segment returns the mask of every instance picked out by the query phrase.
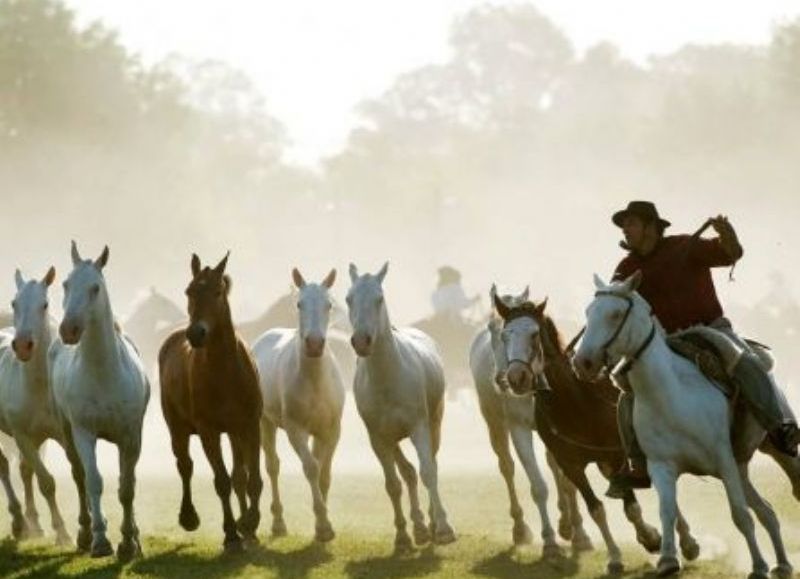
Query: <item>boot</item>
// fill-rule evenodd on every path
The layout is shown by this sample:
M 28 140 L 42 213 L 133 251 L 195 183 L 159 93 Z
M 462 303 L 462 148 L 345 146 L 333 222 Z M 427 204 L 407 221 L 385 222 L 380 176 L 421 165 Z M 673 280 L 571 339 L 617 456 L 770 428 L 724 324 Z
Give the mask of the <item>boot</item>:
M 652 483 L 647 471 L 646 459 L 642 458 L 632 458 L 627 461 L 620 470 L 610 476 L 609 481 L 609 486 L 605 494 L 608 498 L 624 499 L 628 492 L 637 489 L 645 489 L 650 487 Z

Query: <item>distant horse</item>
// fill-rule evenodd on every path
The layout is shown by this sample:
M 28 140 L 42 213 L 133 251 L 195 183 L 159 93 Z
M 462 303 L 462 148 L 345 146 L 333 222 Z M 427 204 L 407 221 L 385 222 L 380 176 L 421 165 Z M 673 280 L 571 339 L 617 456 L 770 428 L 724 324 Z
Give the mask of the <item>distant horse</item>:
M 258 318 L 238 324 L 237 329 L 238 333 L 248 344 L 252 344 L 267 331 L 276 328 L 292 328 L 296 322 L 297 314 L 297 298 L 295 289 L 281 296 Z M 331 297 L 332 308 L 330 314 L 331 321 L 326 340 L 327 346 L 337 360 L 345 386 L 350 387 L 355 371 L 356 360 L 349 342 L 349 336 L 350 328 L 344 312 L 337 302 Z
M 455 534 L 449 523 L 439 494 L 436 455 L 439 448 L 443 409 L 444 380 L 442 366 L 433 341 L 426 334 L 414 329 L 395 329 L 391 325 L 382 287 L 388 268 L 387 262 L 377 274 L 360 275 L 352 263 L 349 271 L 352 284 L 347 296 L 350 319 L 353 328 L 352 345 L 360 359 L 356 371 L 354 391 L 358 411 L 366 425 L 372 447 L 384 471 L 386 488 L 393 505 L 396 530 L 395 549 L 400 552 L 412 549 L 401 502 L 402 485 L 397 475 L 396 465 L 408 488 L 416 544 L 426 543 L 432 538 L 437 543 L 443 544 L 455 541 Z M 409 436 L 417 452 L 420 464 L 420 476 L 428 491 L 430 502 L 430 531 L 425 525 L 417 490 L 417 475 L 413 466 L 402 453 L 399 442 Z
M 532 391 L 534 381 L 543 377 L 550 388 L 537 395 L 534 412 L 537 432 L 565 475 L 580 492 L 593 519 L 601 531 L 608 553 L 608 573 L 620 573 L 624 568 L 621 552 L 611 533 L 603 504 L 596 496 L 586 476 L 585 469 L 591 463 L 596 463 L 606 478 L 621 468 L 626 458 L 619 436 L 616 417 L 616 405 L 619 392 L 608 379 L 596 384 L 581 381 L 574 374 L 555 325 L 544 313 L 546 302 L 537 305 L 530 302 L 511 308 L 495 297 L 495 306 L 504 321 L 503 335 L 508 384 L 515 395 Z M 643 520 L 640 507 L 633 492 L 629 490 L 623 499 L 625 515 L 635 528 L 637 540 L 648 552 L 658 551 L 661 541 L 660 534 Z M 688 560 L 699 556 L 699 548 L 682 516 L 678 525 L 683 553 Z
M 731 439 L 733 410 L 731 402 L 692 362 L 674 353 L 667 345 L 663 331 L 653 318 L 649 304 L 635 291 L 642 278 L 638 271 L 625 280 L 607 285 L 595 275 L 596 293 L 586 312 L 587 322 L 586 331 L 575 357 L 575 367 L 585 377 L 595 376 L 608 360 L 618 360 L 625 356 L 629 361 L 628 379 L 636 397 L 633 421 L 638 440 L 647 458 L 648 470 L 659 497 L 663 539 L 657 570 L 661 576 L 677 572 L 680 567 L 674 543 L 674 531 L 677 517 L 676 482 L 681 473 L 720 477 L 724 485 L 734 523 L 746 540 L 752 561 L 751 577 L 768 577 L 769 568 L 759 549 L 748 507 L 754 511 L 773 543 L 778 565 L 773 571 L 779 577 L 792 577 L 793 571 L 784 549 L 778 518 L 770 505 L 758 493 L 749 479 L 748 462 L 765 437 L 765 431 L 748 412 L 738 429 L 741 454 L 735 457 Z M 703 327 L 698 330 L 715 345 L 731 366 L 741 353 L 724 334 Z
M 170 432 L 173 451 L 183 486 L 183 496 L 178 520 L 184 529 L 191 531 L 198 529 L 199 519 L 192 501 L 191 482 L 193 463 L 189 453 L 189 439 L 192 434 L 198 434 L 214 475 L 214 486 L 223 508 L 224 549 L 227 553 L 243 549 L 241 533 L 248 542 L 257 542 L 256 533 L 260 519 L 259 502 L 263 485 L 260 473 L 259 424 L 262 413 L 262 398 L 259 390 L 257 370 L 244 341 L 236 335 L 231 318 L 228 296 L 232 282 L 225 272 L 228 255 L 214 268 L 202 267 L 199 257 L 193 254 L 191 262 L 192 279 L 187 288 L 189 321 L 188 329 L 177 331 L 167 338 L 159 353 L 162 410 Z M 233 465 L 229 476 L 222 454 L 221 434 L 227 434 L 232 447 Z M 237 495 L 241 514 L 237 527 L 230 503 L 231 487 Z
M 84 475 L 91 515 L 92 534 L 91 553 L 93 557 L 108 556 L 114 552 L 106 535 L 106 521 L 101 508 L 102 480 L 95 455 L 97 439 L 102 438 L 118 446 L 120 458 L 119 499 L 123 506 L 122 539 L 117 551 L 118 559 L 125 561 L 141 554 L 139 531 L 134 518 L 135 468 L 140 456 L 143 420 L 149 398 L 150 388 L 141 360 L 132 342 L 120 332 L 114 321 L 110 301 L 102 271 L 108 262 L 109 252 L 107 246 L 96 261 L 82 259 L 73 240 L 72 253 L 73 269 L 64 284 L 64 316 L 59 328 L 60 339 L 53 342 L 49 352 L 51 384 L 57 413 L 60 418 L 68 455 L 79 457 L 83 472 L 74 476 Z M 80 522 L 84 526 L 83 513 Z
M 134 310 L 122 324 L 125 331 L 132 339 L 137 346 L 149 373 L 157 363 L 157 357 L 160 346 L 171 333 L 176 330 L 179 324 L 185 323 L 186 314 L 178 305 L 152 287 L 151 287 L 145 297 L 137 301 Z
M 311 488 L 316 524 L 316 540 L 324 542 L 334 539 L 334 531 L 328 518 L 327 498 L 331 480 L 332 459 L 339 439 L 345 394 L 341 376 L 336 362 L 326 345 L 326 336 L 332 303 L 328 293 L 335 280 L 336 273 L 334 269 L 320 284 L 307 283 L 298 270 L 292 272 L 294 282 L 298 289 L 295 308 L 299 321 L 297 329 L 275 329 L 267 331 L 254 343 L 253 352 L 258 366 L 261 389 L 264 400 L 264 415 L 261 423 L 262 439 L 272 491 L 273 536 L 286 534 L 278 486 L 279 460 L 276 450 L 276 431 L 279 426 L 286 431 L 290 443 L 299 457 Z M 311 436 L 313 440 L 312 450 L 308 444 Z
M 436 343 L 440 353 L 444 369 L 449 397 L 456 397 L 457 390 L 469 387 L 470 377 L 465 361 L 465 353 L 469 351 L 473 339 L 480 330 L 480 325 L 460 316 L 446 312 L 433 315 L 415 322 L 411 326 L 430 336 Z
M 15 275 L 17 291 L 12 304 L 15 315 L 15 326 L 0 331 L 0 430 L 14 438 L 20 453 L 20 469 L 25 487 L 26 508 L 25 519 L 22 519 L 19 504 L 7 480 L 8 466 L 5 458 L 0 452 L 0 474 L 9 497 L 13 535 L 18 538 L 24 534 L 36 536 L 42 534 L 32 493 L 32 473 L 36 471 L 39 487 L 50 508 L 57 544 L 65 545 L 71 542 L 55 499 L 55 481 L 41 460 L 39 449 L 47 438 L 62 439 L 60 428 L 52 407 L 47 365 L 47 354 L 55 329 L 48 310 L 49 302 L 47 292 L 55 277 L 55 270 L 51 267 L 41 281 L 31 280 L 26 282 L 18 269 Z M 80 501 L 85 505 L 83 487 L 79 485 Z M 72 468 L 80 469 L 80 463 L 75 461 Z
M 470 349 L 469 359 L 481 411 L 489 431 L 491 445 L 498 459 L 499 468 L 506 484 L 511 505 L 510 513 L 514 523 L 512 537 L 515 544 L 525 544 L 531 542 L 531 532 L 524 520 L 523 512 L 516 494 L 514 479 L 514 462 L 509 449 L 509 435 L 530 483 L 532 496 L 540 514 L 545 555 L 549 556 L 560 552 L 547 510 L 548 490 L 538 465 L 533 443 L 532 431 L 536 429 L 534 416 L 535 412 L 533 395 L 517 396 L 499 390 L 496 381 L 505 379 L 505 370 L 503 346 L 500 336 L 503 321 L 493 315 L 485 329 L 476 336 Z M 591 542 L 583 527 L 576 501 L 576 489 L 563 475 L 548 450 L 547 456 L 558 491 L 558 503 L 562 516 L 559 526 L 559 532 L 564 539 L 572 539 L 573 548 L 577 550 L 591 549 Z M 520 296 L 506 295 L 499 298 L 510 307 L 518 306 L 528 300 L 528 288 Z M 490 294 L 493 300 L 497 290 L 493 284 Z

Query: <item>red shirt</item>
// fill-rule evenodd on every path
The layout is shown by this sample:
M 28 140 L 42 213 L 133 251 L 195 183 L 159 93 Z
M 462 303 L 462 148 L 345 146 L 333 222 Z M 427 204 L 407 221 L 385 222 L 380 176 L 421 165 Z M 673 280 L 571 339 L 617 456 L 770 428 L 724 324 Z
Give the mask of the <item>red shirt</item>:
M 663 237 L 651 253 L 643 257 L 631 251 L 618 265 L 613 276 L 613 280 L 623 280 L 639 269 L 643 273 L 642 281 L 638 291 L 650 304 L 656 317 L 668 333 L 697 324 L 708 324 L 724 314 L 714 287 L 710 268 L 732 265 L 735 261 L 725 252 L 718 239 L 691 238 L 688 234 Z

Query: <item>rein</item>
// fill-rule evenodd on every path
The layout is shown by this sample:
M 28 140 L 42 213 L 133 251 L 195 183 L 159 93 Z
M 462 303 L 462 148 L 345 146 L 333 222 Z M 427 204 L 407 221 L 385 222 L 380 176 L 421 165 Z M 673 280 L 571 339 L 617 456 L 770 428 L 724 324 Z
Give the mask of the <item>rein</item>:
M 621 333 L 629 318 L 634 305 L 633 299 L 629 296 L 610 291 L 601 290 L 595 293 L 595 297 L 614 297 L 625 300 L 628 303 L 622 320 L 612 335 L 601 347 L 603 357 L 606 367 L 610 367 L 610 362 L 608 354 L 608 350 L 617 339 Z M 615 374 L 623 375 L 630 371 L 634 364 L 641 356 L 652 342 L 655 336 L 656 328 L 655 323 L 651 321 L 651 329 L 642 344 L 638 347 L 633 356 L 631 356 Z

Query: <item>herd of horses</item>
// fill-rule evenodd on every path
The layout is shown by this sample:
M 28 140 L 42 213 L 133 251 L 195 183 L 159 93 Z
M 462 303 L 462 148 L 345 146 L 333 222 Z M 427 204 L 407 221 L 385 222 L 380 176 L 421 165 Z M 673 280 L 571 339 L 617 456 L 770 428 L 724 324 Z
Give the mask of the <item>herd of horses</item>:
M 635 291 L 639 275 L 607 285 L 598 278 L 583 337 L 574 355 L 566 348 L 544 302 L 530 301 L 527 289 L 519 295 L 499 295 L 492 285 L 493 315 L 469 347 L 469 365 L 492 446 L 508 490 L 514 544 L 532 541 L 515 488 L 510 441 L 528 478 L 541 523 L 544 557 L 560 555 L 556 533 L 579 551 L 593 548 L 578 510 L 578 492 L 607 547 L 609 573 L 620 573 L 625 567 L 601 502 L 586 476 L 586 466 L 595 463 L 606 477 L 623 467 L 625 456 L 615 419 L 619 391 L 603 369 L 629 359 L 629 380 L 637 398 L 633 421 L 659 498 L 661 532 L 645 521 L 633 490 L 624 494 L 623 510 L 644 550 L 660 553 L 656 571 L 662 576 L 679 571 L 678 547 L 686 560 L 698 558 L 700 548 L 676 502 L 675 483 L 681 473 L 713 475 L 723 480 L 735 525 L 745 537 L 752 559 L 752 577 L 766 577 L 770 571 L 755 539 L 751 508 L 773 542 L 779 578 L 792 576 L 776 514 L 749 481 L 747 465 L 757 448 L 774 458 L 789 478 L 796 498 L 800 501 L 800 461 L 775 451 L 756 422 L 745 421 L 743 449 L 734 454 L 730 433 L 734 406 L 697 367 L 670 350 L 646 303 Z M 331 337 L 335 269 L 319 282 L 308 282 L 296 268 L 293 272 L 295 320 L 246 337 L 233 324 L 228 298 L 232 279 L 225 273 L 228 255 L 212 268 L 193 255 L 187 289 L 188 321 L 166 331 L 157 354 L 161 404 L 182 485 L 179 524 L 190 532 L 201 524 L 192 497 L 191 436 L 197 435 L 213 472 L 213 482 L 223 510 L 224 551 L 237 552 L 257 541 L 263 485 L 259 459 L 263 451 L 271 490 L 271 533 L 277 537 L 287 532 L 279 490 L 280 459 L 276 450 L 277 429 L 283 429 L 301 462 L 311 492 L 317 542 L 328 542 L 336 536 L 327 508 L 333 458 L 340 437 L 346 382 Z M 84 259 L 72 242 L 72 270 L 63 285 L 64 316 L 57 327 L 48 310 L 49 290 L 56 276 L 52 267 L 41 280 L 26 279 L 17 271 L 12 326 L 0 332 L 0 428 L 18 443 L 25 496 L 25 512 L 11 484 L 8 459 L 0 452 L 0 478 L 7 496 L 14 537 L 42 534 L 33 499 L 33 475 L 49 507 L 57 544 L 72 543 L 55 499 L 55 482 L 38 452 L 45 440 L 53 439 L 65 449 L 79 497 L 77 548 L 97 557 L 113 554 L 101 505 L 103 483 L 95 455 L 97 439 L 108 440 L 119 448 L 122 537 L 116 556 L 124 562 L 142 554 L 134 511 L 135 475 L 150 387 L 142 354 L 115 321 L 102 270 L 110 257 L 107 247 L 96 260 Z M 383 289 L 388 263 L 376 273 L 362 273 L 351 263 L 346 305 L 351 336 L 337 341 L 357 356 L 351 391 L 385 478 L 385 487 L 394 511 L 395 551 L 406 554 L 417 544 L 447 544 L 457 540 L 439 490 L 437 462 L 445 400 L 445 374 L 435 340 L 417 328 L 399 329 L 392 325 Z M 548 513 L 548 489 L 534 452 L 533 431 L 543 440 L 556 486 L 560 518 L 555 529 Z M 724 357 L 737 357 L 736 346 L 707 330 Z M 416 452 L 420 473 L 399 445 L 408 437 Z M 223 460 L 222 434 L 230 440 L 232 463 L 230 471 Z M 411 534 L 401 500 L 404 484 L 410 501 Z M 419 478 L 429 498 L 427 519 L 420 504 Z

